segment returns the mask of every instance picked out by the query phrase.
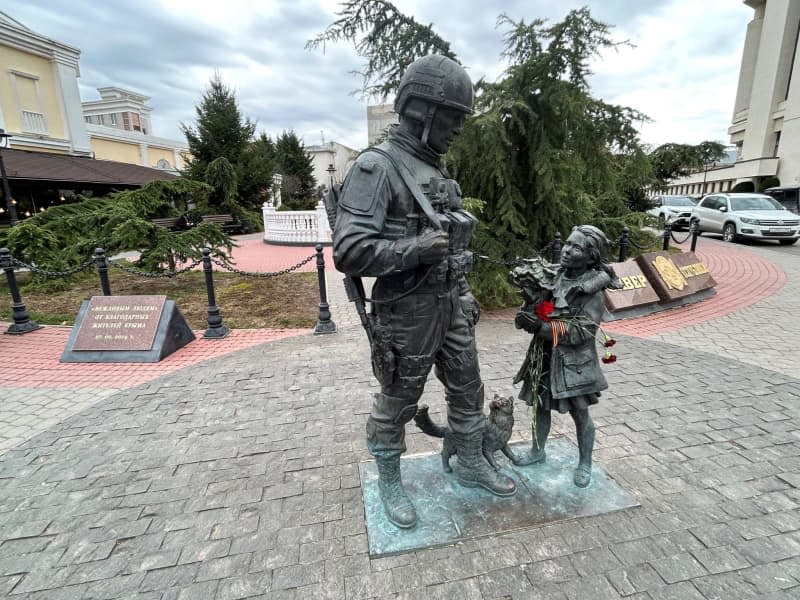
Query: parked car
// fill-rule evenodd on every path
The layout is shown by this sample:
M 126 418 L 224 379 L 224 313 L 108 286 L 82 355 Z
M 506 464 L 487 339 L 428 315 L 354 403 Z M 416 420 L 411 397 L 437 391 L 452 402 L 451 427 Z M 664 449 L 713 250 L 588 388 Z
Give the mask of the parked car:
M 769 195 L 753 193 L 717 193 L 705 196 L 692 210 L 691 221 L 697 221 L 700 232 L 721 233 L 725 241 L 731 242 L 744 238 L 754 239 L 777 240 L 780 244 L 789 245 L 796 243 L 800 235 L 800 216 L 793 214 Z
M 653 206 L 645 212 L 656 217 L 659 219 L 660 224 L 670 223 L 673 228 L 680 227 L 688 227 L 690 223 L 691 211 L 697 202 L 690 197 L 683 195 L 664 195 L 653 197 L 652 202 Z
M 764 193 L 772 197 L 789 210 L 796 214 L 800 214 L 800 186 L 783 186 L 781 187 L 775 187 L 764 190 Z

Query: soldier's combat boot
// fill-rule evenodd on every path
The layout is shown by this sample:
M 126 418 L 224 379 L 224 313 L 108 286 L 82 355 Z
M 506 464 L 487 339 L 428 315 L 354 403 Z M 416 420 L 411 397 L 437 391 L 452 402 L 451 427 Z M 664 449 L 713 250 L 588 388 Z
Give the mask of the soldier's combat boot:
M 379 473 L 379 490 L 383 506 L 389 521 L 398 527 L 406 529 L 414 526 L 417 519 L 415 509 L 403 486 L 400 467 L 400 456 L 387 458 L 377 458 L 376 461 Z
M 450 434 L 456 447 L 457 460 L 456 471 L 457 478 L 460 484 L 466 487 L 481 487 L 498 496 L 512 496 L 516 491 L 516 485 L 514 480 L 494 470 L 485 459 L 482 453 L 483 432 L 479 431 L 468 435 Z

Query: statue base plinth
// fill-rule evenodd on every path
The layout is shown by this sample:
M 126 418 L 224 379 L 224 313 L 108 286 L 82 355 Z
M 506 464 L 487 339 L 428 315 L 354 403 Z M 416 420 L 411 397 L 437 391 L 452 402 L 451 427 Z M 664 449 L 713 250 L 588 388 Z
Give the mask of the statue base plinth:
M 518 489 L 513 497 L 500 498 L 480 488 L 465 488 L 458 483 L 455 474 L 443 472 L 439 453 L 404 457 L 401 461 L 403 480 L 417 511 L 418 521 L 413 529 L 402 530 L 391 524 L 386 517 L 379 495 L 377 467 L 374 461 L 360 463 L 359 468 L 365 511 L 370 558 L 375 558 L 427 548 L 450 545 L 457 542 L 582 517 L 598 515 L 639 506 L 637 501 L 596 465 L 592 468 L 592 482 L 587 488 L 579 488 L 572 483 L 577 462 L 577 448 L 565 438 L 555 437 L 547 441 L 547 459 L 545 463 L 522 467 L 511 465 L 500 452 L 495 455 L 502 472 L 515 480 Z M 520 454 L 530 447 L 529 440 L 512 444 L 515 453 Z M 450 461 L 454 467 L 457 457 Z

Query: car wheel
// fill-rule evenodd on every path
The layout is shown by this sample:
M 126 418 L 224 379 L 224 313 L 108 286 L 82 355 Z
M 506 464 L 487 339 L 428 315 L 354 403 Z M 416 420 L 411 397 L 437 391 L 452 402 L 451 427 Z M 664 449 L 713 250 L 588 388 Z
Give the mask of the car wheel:
M 796 243 L 800 238 L 796 238 L 794 239 L 784 239 L 778 240 L 780 245 L 792 245 Z
M 723 229 L 723 240 L 727 242 L 732 242 L 736 241 L 737 235 L 736 231 L 736 227 L 734 223 L 728 222 L 730 223 L 726 223 Z

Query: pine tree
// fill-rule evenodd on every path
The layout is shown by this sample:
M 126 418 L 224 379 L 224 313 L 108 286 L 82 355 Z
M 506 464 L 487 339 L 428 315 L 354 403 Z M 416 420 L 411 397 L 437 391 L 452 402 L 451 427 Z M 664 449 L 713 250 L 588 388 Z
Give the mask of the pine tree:
M 182 124 L 181 128 L 188 141 L 190 157 L 183 174 L 191 179 L 210 183 L 207 171 L 210 164 L 216 159 L 223 158 L 232 166 L 236 176 L 237 190 L 236 201 L 246 209 L 259 210 L 265 198 L 265 192 L 271 181 L 274 165 L 269 153 L 265 153 L 262 139 L 253 140 L 256 125 L 240 113 L 234 91 L 224 84 L 219 75 L 215 73 L 196 108 L 197 119 L 195 127 Z
M 278 169 L 282 176 L 281 195 L 283 202 L 287 208 L 299 210 L 310 209 L 314 207 L 317 201 L 315 196 L 316 182 L 313 172 L 313 163 L 302 142 L 293 131 L 284 131 L 278 138 L 275 145 L 275 149 Z

